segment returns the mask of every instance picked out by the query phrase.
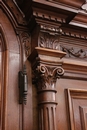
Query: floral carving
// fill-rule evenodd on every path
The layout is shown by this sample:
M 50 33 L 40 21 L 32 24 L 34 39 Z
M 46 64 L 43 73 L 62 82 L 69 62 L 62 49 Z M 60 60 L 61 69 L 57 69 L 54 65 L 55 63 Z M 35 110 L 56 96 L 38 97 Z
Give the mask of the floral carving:
M 66 48 L 68 47 L 61 46 L 62 50 L 63 51 L 67 53 L 67 55 L 65 56 L 70 57 L 75 57 L 83 59 L 84 57 L 84 59 L 87 58 L 87 50 L 80 49 L 76 49 L 72 47 L 70 48 Z
M 39 46 L 41 47 L 53 49 L 60 50 L 59 37 L 61 36 L 56 35 L 52 35 L 48 33 L 40 33 L 39 40 Z
M 49 89 L 55 88 L 55 84 L 57 79 L 58 78 L 64 74 L 64 69 L 61 67 L 60 66 L 56 67 L 51 67 L 43 65 L 39 65 L 41 66 L 37 66 L 36 70 L 34 72 L 36 83 L 39 89 L 44 89 L 51 88 Z
M 22 32 L 20 36 L 22 44 L 25 50 L 25 54 L 27 58 L 28 57 L 30 53 L 30 46 L 31 38 L 29 34 L 25 32 L 23 32 L 23 34 Z

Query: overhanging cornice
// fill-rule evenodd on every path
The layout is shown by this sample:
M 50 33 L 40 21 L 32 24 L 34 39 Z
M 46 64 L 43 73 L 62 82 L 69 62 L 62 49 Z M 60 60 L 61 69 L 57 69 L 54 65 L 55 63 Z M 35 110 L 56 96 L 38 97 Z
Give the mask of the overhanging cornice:
M 27 21 L 30 32 L 35 28 L 36 24 L 42 24 L 47 26 L 50 25 L 52 27 L 57 27 L 62 28 L 67 27 L 72 28 L 72 27 L 76 30 L 82 30 L 83 33 L 83 29 L 84 30 L 86 34 L 87 24 L 87 19 L 86 21 L 87 16 L 87 12 L 86 12 L 81 8 L 82 6 L 85 2 L 85 0 L 78 0 L 78 4 L 77 5 L 77 1 L 73 0 L 69 1 L 71 0 L 59 0 L 61 1 L 57 0 L 28 0 L 30 1 L 26 0 L 25 1 L 23 0 L 19 0 L 19 1 L 17 0 L 18 4 L 25 15 L 25 17 Z

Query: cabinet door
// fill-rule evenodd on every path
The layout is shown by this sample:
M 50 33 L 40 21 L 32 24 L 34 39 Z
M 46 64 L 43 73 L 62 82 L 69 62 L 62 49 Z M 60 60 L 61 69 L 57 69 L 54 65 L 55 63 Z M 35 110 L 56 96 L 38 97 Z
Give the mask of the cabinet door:
M 57 96 L 57 103 L 58 101 L 57 110 L 57 126 L 59 130 L 87 130 L 87 88 L 86 90 L 87 85 L 87 81 L 80 80 L 68 79 L 60 79 L 57 84 L 57 90 L 58 92 L 56 96 Z

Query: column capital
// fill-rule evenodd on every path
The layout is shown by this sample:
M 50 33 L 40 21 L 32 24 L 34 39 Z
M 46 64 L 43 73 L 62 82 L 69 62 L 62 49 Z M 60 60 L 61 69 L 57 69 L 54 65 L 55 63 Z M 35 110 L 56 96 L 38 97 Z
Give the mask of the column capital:
M 65 56 L 66 53 L 58 50 L 48 49 L 47 48 L 35 47 L 35 48 L 31 54 L 28 59 L 30 60 L 32 64 L 32 68 L 34 77 L 33 80 L 38 87 L 39 90 L 45 89 L 44 90 L 49 88 L 50 89 L 55 89 L 55 85 L 57 78 L 58 78 L 64 74 L 64 69 L 62 67 L 62 62 L 59 60 L 64 56 Z
M 56 95 L 57 91 L 56 88 L 56 84 L 57 78 L 58 78 L 64 74 L 64 69 L 62 67 L 62 63 L 60 59 L 64 56 L 65 56 L 66 53 L 58 50 L 49 49 L 47 48 L 35 47 L 35 48 L 31 54 L 28 59 L 31 61 L 32 69 L 33 74 L 34 76 L 33 80 L 37 88 L 38 96 L 38 102 L 39 120 L 39 130 L 44 130 L 42 129 L 49 130 L 56 130 L 56 106 L 57 104 L 56 99 Z

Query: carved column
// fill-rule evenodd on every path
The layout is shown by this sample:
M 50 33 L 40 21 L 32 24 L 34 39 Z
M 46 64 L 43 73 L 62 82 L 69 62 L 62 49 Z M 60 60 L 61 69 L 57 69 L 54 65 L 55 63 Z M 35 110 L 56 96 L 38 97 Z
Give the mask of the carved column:
M 39 130 L 56 130 L 56 104 L 57 106 L 56 97 L 56 92 L 57 94 L 56 88 L 56 84 L 57 78 L 58 78 L 64 74 L 64 71 L 62 67 L 62 63 L 60 62 L 60 58 L 64 56 L 65 54 L 64 52 L 56 50 L 44 48 L 39 47 L 35 47 L 34 51 L 32 53 L 29 58 L 29 59 L 32 63 L 33 74 L 34 76 L 33 81 L 35 84 L 37 88 L 38 95 L 38 99 L 39 121 Z
M 36 27 L 32 33 L 31 44 L 31 52 L 32 52 L 28 59 L 31 61 L 32 65 L 33 74 L 34 76 L 33 81 L 37 88 L 38 98 L 39 122 L 39 130 L 56 130 L 56 108 L 57 104 L 56 99 L 56 92 L 57 94 L 56 88 L 56 84 L 57 78 L 58 78 L 64 74 L 64 71 L 62 67 L 62 63 L 60 62 L 60 58 L 61 58 L 67 53 L 60 51 L 60 47 L 59 40 L 62 33 L 62 31 L 58 26 L 46 23 L 46 21 L 42 21 L 40 22 L 37 18 L 37 23 L 39 23 Z

